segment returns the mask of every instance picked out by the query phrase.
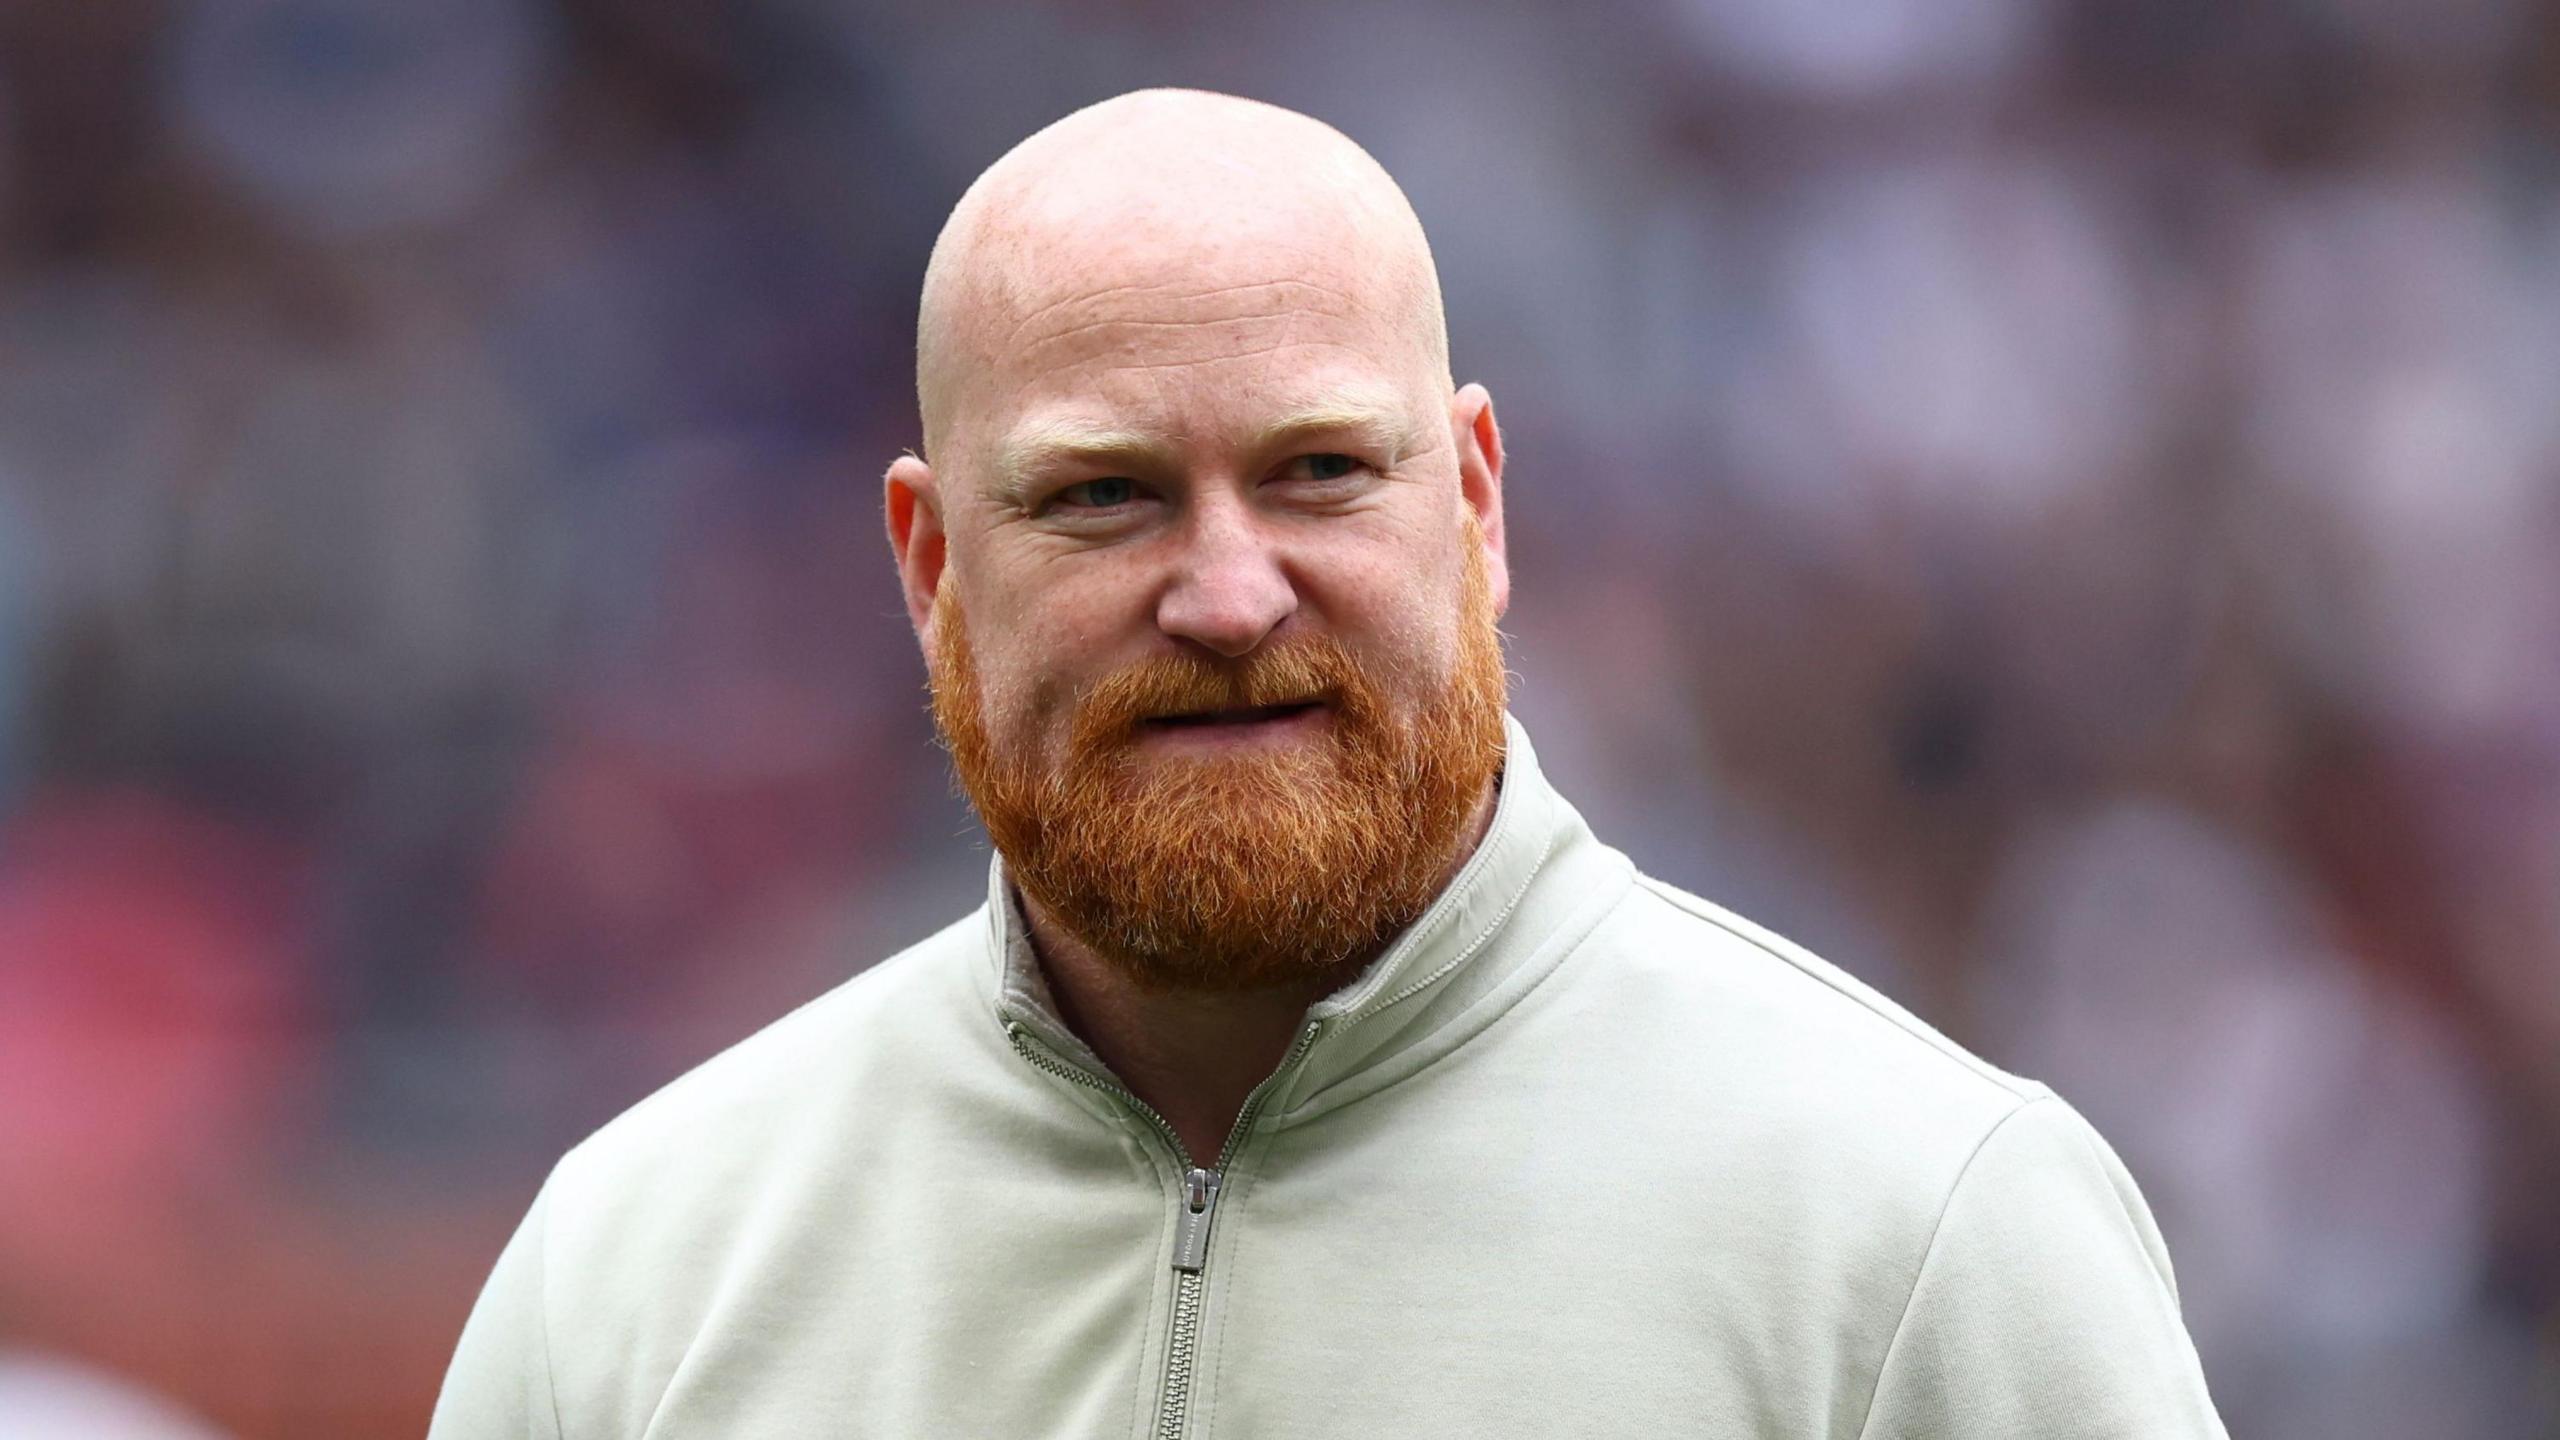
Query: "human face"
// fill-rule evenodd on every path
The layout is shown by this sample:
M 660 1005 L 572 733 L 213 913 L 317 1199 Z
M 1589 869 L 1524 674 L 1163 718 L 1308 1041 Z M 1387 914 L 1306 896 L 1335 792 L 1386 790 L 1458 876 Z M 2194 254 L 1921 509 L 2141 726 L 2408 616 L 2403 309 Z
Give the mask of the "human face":
M 1014 328 L 986 383 L 973 384 L 941 449 L 942 475 L 906 460 L 890 474 L 891 530 L 930 655 L 967 654 L 966 668 L 937 663 L 937 703 L 952 731 L 948 686 L 961 683 L 977 744 L 1015 775 L 1053 778 L 1110 759 L 1118 796 L 1185 794 L 1229 808 L 1309 786 L 1233 784 L 1238 776 L 1396 775 L 1396 765 L 1350 764 L 1435 735 L 1425 750 L 1454 752 L 1460 815 L 1398 847 L 1439 869 L 1498 761 L 1500 688 L 1490 622 L 1502 603 L 1498 439 L 1481 389 L 1445 394 L 1353 293 L 1295 277 L 1257 283 L 1146 288 L 1104 285 L 1047 301 Z M 1141 692 L 1176 697 L 1242 681 L 1228 698 L 1285 700 L 1272 708 L 1223 705 L 1144 717 L 1096 749 L 1091 709 L 1130 676 L 1172 668 L 1192 680 Z M 1230 816 L 1229 836 L 1278 835 L 1276 812 Z M 1240 852 L 1234 868 L 1244 885 L 1274 868 Z M 970 783 L 993 832 L 1000 828 L 988 785 Z M 1383 814 L 1348 785 L 1341 813 Z M 1475 714 L 1454 731 L 1444 723 L 1459 694 Z M 1277 675 L 1297 675 L 1301 694 L 1261 688 Z M 1406 790 L 1429 756 L 1402 761 Z M 1334 670 L 1296 663 L 1320 649 Z M 1212 981 L 1195 964 L 1174 979 Z M 1109 865 L 1099 849 L 1077 863 Z
M 1194 649 L 1234 659 L 1296 629 L 1323 633 L 1420 692 L 1444 683 L 1456 658 L 1463 511 L 1473 508 L 1499 571 L 1499 499 L 1478 433 L 1492 430 L 1481 390 L 1450 397 L 1431 384 L 1408 340 L 1345 284 L 1260 276 L 1196 288 L 1091 286 L 1050 299 L 1013 330 L 984 379 L 966 388 L 945 445 L 954 472 L 942 492 L 953 572 L 975 622 L 973 638 L 1000 740 L 1056 757 L 1065 740 L 1068 697 L 1117 668 L 1167 649 Z M 1155 737 L 1164 749 L 1283 742 L 1290 727 L 1268 723 L 1196 728 Z M 1496 574 L 1497 610 L 1508 585 Z

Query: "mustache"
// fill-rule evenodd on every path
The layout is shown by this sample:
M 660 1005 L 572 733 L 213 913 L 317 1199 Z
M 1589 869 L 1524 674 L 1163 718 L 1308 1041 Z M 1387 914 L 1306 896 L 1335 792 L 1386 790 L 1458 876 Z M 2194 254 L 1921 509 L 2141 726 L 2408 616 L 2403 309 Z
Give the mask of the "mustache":
M 1077 701 L 1074 729 L 1079 747 L 1104 745 L 1132 738 L 1144 722 L 1170 716 L 1317 703 L 1345 706 L 1373 690 L 1357 661 L 1337 642 L 1325 636 L 1308 636 L 1234 660 L 1220 660 L 1197 654 L 1159 655 L 1134 662 L 1093 683 Z

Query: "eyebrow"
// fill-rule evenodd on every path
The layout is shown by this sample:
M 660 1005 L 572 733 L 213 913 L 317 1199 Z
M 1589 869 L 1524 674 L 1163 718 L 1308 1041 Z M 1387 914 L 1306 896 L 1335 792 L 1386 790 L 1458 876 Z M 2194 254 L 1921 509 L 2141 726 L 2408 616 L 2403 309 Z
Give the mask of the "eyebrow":
M 1416 427 L 1403 411 L 1395 392 L 1367 387 L 1348 387 L 1327 391 L 1259 428 L 1250 442 L 1252 454 L 1280 451 L 1307 437 L 1329 433 L 1349 434 L 1379 453 L 1390 467 L 1401 460 L 1413 445 Z
M 1019 428 L 999 446 L 992 469 L 991 491 L 997 500 L 1017 506 L 1025 503 L 1039 476 L 1075 464 L 1107 466 L 1116 462 L 1137 462 L 1128 468 L 1150 468 L 1161 463 L 1168 447 L 1159 437 L 1140 431 L 1074 419 L 1039 420 Z
M 1026 503 L 1040 477 L 1070 466 L 1133 470 L 1169 468 L 1170 441 L 1156 433 L 1074 418 L 1030 421 L 1001 443 L 994 459 L 990 489 L 995 499 L 1014 506 Z M 1247 442 L 1247 454 L 1269 454 L 1324 434 L 1346 434 L 1378 453 L 1390 468 L 1414 450 L 1418 427 L 1404 414 L 1395 393 L 1382 388 L 1348 386 L 1320 392 L 1296 407 L 1258 427 Z

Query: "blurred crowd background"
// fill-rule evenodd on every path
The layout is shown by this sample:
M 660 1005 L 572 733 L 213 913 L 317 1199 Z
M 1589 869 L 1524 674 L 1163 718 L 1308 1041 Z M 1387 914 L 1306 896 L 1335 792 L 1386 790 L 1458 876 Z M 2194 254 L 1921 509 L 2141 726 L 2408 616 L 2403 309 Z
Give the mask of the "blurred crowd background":
M 932 234 L 967 180 L 1017 138 L 1083 102 L 1151 82 L 1238 90 L 1334 121 L 1401 177 L 1437 244 L 1460 375 L 1490 385 L 1510 439 L 1516 707 L 1569 795 L 1644 866 L 1813 944 L 1996 1062 L 2049 1080 L 2115 1140 L 2155 1206 L 2231 1430 L 2256 1440 L 2560 1436 L 2560 13 L 2552 0 L 1656 0 L 1615 5 L 725 0 L 29 0 L 0 8 L 0 1434 L 31 1440 L 416 1435 L 477 1284 L 552 1157 L 666 1078 L 977 902 L 986 858 L 930 734 L 877 510 L 880 470 L 917 437 L 910 369 L 914 300 Z

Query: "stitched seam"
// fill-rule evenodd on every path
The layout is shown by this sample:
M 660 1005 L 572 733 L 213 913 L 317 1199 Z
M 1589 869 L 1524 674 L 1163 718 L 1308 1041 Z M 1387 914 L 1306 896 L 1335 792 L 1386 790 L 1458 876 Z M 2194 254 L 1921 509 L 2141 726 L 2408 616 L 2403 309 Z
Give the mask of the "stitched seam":
M 1535 861 L 1528 867 L 1521 884 L 1501 909 L 1458 954 L 1428 975 L 1416 980 L 1385 1000 L 1363 1006 L 1342 1020 L 1339 1029 L 1348 1029 L 1428 989 L 1464 964 L 1488 944 L 1510 918 L 1554 852 L 1559 837 L 1551 835 Z
M 1221 1204 L 1230 1208 L 1231 1218 L 1224 1267 L 1215 1272 L 1216 1308 L 1212 1309 L 1211 1296 L 1204 1291 L 1202 1325 L 1207 1326 L 1209 1315 L 1221 1312 L 1229 1306 L 1235 1277 L 1242 1269 L 1242 1256 L 1251 1232 L 1240 1234 L 1233 1228 L 1236 1199 L 1232 1183 L 1236 1168 L 1229 1169 L 1230 1187 L 1221 1197 Z M 1221 1322 L 1216 1336 L 1216 1356 L 1207 1412 L 1195 1408 L 1190 1417 L 1198 1432 L 1205 1435 L 1226 1388 L 1230 1354 L 1224 1346 L 1224 1328 Z M 1253 1178 L 1248 1172 L 1243 1188 L 1250 1190 Z M 1194 1394 L 1195 1406 L 1200 1397 Z
M 1131 1398 L 1131 1435 L 1142 1437 L 1155 1434 L 1162 1400 L 1164 1369 L 1170 1364 L 1171 1301 L 1172 1287 L 1160 1283 L 1164 1275 L 1179 1275 L 1165 1262 L 1149 1288 L 1147 1327 L 1140 1339 L 1134 1386 Z M 1153 1150 L 1131 1130 L 1123 1129 L 1122 1142 L 1148 1184 L 1161 1190 L 1166 1178 L 1158 1168 Z M 1160 1230 L 1159 1253 L 1169 1263 L 1178 1223 L 1159 1205 L 1159 1213 L 1164 1216 Z M 1165 1339 L 1163 1359 L 1151 1373 L 1148 1361 L 1155 1350 L 1157 1336 Z
M 1911 1018 L 1880 1007 L 1866 996 L 1763 939 L 1735 927 L 1724 918 L 1699 907 L 1700 902 L 1649 876 L 1638 874 L 1638 883 L 1678 911 L 1712 926 L 1817 983 L 2016 1098 L 2027 1101 L 2042 1097 L 2042 1088 L 2007 1075 Z
M 2022 1101 L 1990 1126 L 1965 1159 L 1944 1196 L 1896 1325 L 1878 1365 L 1857 1434 L 1858 1440 L 1865 1440 L 1874 1418 L 1875 1403 L 1911 1315 L 1920 1283 L 1925 1277 L 1943 1235 L 1949 1214 L 1974 1164 L 2006 1125 L 2022 1112 L 2052 1097 L 2048 1093 Z
M 551 1310 L 549 1249 L 547 1241 L 550 1199 L 545 1197 L 538 1201 L 539 1215 L 535 1240 L 537 1329 L 545 1393 L 549 1400 L 555 1440 L 565 1440 L 566 1433 L 560 1410 L 549 1321 Z
M 1515 1019 L 1545 992 L 1558 971 L 1587 951 L 1589 938 L 1623 909 L 1633 888 L 1629 885 L 1604 903 L 1593 902 L 1556 927 L 1503 984 L 1518 986 L 1518 992 L 1494 1014 L 1464 1036 L 1387 1081 L 1377 1083 L 1348 1100 L 1335 1100 L 1334 1106 L 1357 1103 L 1389 1088 L 1405 1085 L 1468 1052 L 1503 1024 L 1524 1023 Z M 1317 1099 L 1334 1096 L 1336 1090 L 1330 1086 L 1311 1097 L 1296 1097 L 1297 1103 L 1278 1114 L 1281 1121 L 1290 1125 L 1303 1122 Z M 1498 990 L 1471 1003 L 1470 1008 L 1490 1003 L 1502 992 Z M 1401 1064 L 1401 1056 L 1384 1064 Z M 1552 954 L 1541 966 L 1536 962 Z
M 1506 830 L 1506 824 L 1524 792 L 1498 778 L 1495 810 L 1490 829 L 1442 891 L 1441 900 L 1469 889 L 1489 866 L 1496 851 L 1495 838 Z M 1418 947 L 1418 934 L 1431 913 L 1427 909 L 1423 918 L 1390 948 L 1386 962 L 1381 964 L 1372 986 L 1382 987 L 1388 970 L 1405 954 Z M 1383 1004 L 1376 1003 L 1367 995 L 1354 995 L 1341 1012 L 1349 1023 L 1394 1003 L 1428 985 L 1426 981 L 1415 984 Z M 1512 901 L 1515 905 L 1543 867 L 1559 840 L 1550 817 L 1549 832 L 1545 847 L 1535 863 L 1528 869 Z M 1443 974 L 1459 962 L 1454 961 L 1434 975 Z M 1475 943 L 1480 945 L 1485 937 L 1481 934 Z M 1509 758 L 1506 752 L 1505 767 L 1507 772 Z M 1484 935 L 1489 935 L 1494 927 L 1488 927 Z M 1510 906 L 1502 912 L 1507 916 Z
M 2182 1306 L 2172 1270 L 2165 1274 L 2144 1239 L 2125 1195 L 2115 1184 L 2114 1172 L 2093 1128 L 2084 1124 L 2072 1127 L 2078 1143 L 2088 1155 L 2115 1202 L 2115 1212 L 2135 1250 L 2139 1254 L 2167 1300 L 2171 1318 L 2183 1326 Z M 2163 1236 L 2162 1249 L 2165 1258 L 2166 1242 Z

